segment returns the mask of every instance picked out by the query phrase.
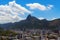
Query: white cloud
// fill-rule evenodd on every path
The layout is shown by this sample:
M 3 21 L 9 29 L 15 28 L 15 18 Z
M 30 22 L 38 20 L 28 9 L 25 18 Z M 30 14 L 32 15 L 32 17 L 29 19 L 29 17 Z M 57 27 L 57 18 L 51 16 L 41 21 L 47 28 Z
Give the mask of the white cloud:
M 0 23 L 4 23 L 13 22 L 19 21 L 23 19 L 23 18 L 19 16 L 17 16 L 21 14 L 24 15 L 24 13 L 31 13 L 29 10 L 22 6 L 18 4 L 14 1 L 10 2 L 8 4 L 4 5 L 0 5 Z
M 53 8 L 53 5 L 47 5 L 49 6 L 46 8 L 51 9 Z
M 41 20 L 46 19 L 42 17 L 41 17 L 37 18 Z
M 31 8 L 29 9 L 37 9 L 42 10 L 42 11 L 51 9 L 53 6 L 54 5 L 50 5 L 46 6 L 38 3 L 29 3 L 31 4 L 27 4 L 25 5 Z
M 50 19 L 53 20 L 58 19 L 54 17 L 55 18 Z

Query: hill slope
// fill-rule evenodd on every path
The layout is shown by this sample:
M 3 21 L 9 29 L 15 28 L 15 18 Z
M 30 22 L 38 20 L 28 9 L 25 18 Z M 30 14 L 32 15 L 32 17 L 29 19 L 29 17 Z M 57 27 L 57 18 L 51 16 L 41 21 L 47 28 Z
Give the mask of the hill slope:
M 45 20 L 47 19 L 40 20 L 33 16 L 29 15 L 28 16 L 25 20 L 22 20 L 19 22 L 12 23 L 2 24 L 0 26 L 8 29 L 12 28 L 15 29 L 24 29 L 22 28 L 27 29 L 34 29 L 32 28 L 37 29 L 60 29 L 60 19 L 56 19 L 51 21 Z

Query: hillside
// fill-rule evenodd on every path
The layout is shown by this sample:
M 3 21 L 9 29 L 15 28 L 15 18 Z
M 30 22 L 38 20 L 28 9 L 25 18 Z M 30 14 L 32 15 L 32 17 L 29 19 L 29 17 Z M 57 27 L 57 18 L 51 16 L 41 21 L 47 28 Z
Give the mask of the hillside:
M 25 20 L 22 20 L 19 22 L 12 23 L 2 24 L 0 26 L 7 29 L 34 29 L 32 28 L 37 29 L 52 29 L 52 30 L 56 29 L 60 29 L 60 19 L 56 19 L 51 21 L 45 20 L 47 19 L 40 20 L 33 16 L 30 15 L 29 14 Z

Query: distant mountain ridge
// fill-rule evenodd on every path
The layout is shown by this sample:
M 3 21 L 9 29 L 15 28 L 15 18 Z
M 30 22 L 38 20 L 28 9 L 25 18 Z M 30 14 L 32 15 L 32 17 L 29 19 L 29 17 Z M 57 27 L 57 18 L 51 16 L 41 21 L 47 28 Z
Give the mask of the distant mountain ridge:
M 0 24 L 0 28 L 1 27 L 8 29 L 24 29 L 22 28 L 27 29 L 52 29 L 52 30 L 56 29 L 60 30 L 60 19 L 56 19 L 51 21 L 45 20 L 47 19 L 40 20 L 33 16 L 30 15 L 29 14 L 25 20 L 21 20 L 20 22 L 10 23 L 4 24 Z

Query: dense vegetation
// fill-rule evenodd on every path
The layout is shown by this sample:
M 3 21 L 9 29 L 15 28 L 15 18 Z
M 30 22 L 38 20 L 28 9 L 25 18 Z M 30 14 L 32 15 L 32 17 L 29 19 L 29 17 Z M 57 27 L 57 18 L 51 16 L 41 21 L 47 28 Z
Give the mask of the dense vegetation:
M 0 29 L 0 36 L 14 36 L 18 34 L 14 32 L 9 30 L 5 30 L 1 28 Z

